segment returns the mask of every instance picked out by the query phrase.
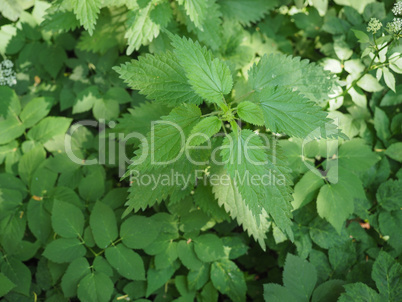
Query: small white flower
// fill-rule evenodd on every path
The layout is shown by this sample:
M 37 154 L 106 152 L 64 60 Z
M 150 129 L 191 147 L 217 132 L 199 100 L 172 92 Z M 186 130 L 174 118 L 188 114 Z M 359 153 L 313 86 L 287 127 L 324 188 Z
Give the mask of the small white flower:
M 17 83 L 16 78 L 16 74 L 14 70 L 12 68 L 14 65 L 12 61 L 8 60 L 4 60 L 4 61 L 0 63 L 0 86 L 6 86 L 4 85 L 11 86 L 12 86 L 16 84 Z
M 374 34 L 381 29 L 382 25 L 382 24 L 379 20 L 375 18 L 371 18 L 371 19 L 368 24 L 367 30 L 368 32 L 372 32 Z
M 402 1 L 399 1 L 395 3 L 393 8 L 392 11 L 395 16 L 400 15 L 402 15 Z
M 399 33 L 402 29 L 402 19 L 400 18 L 394 18 L 394 20 L 393 21 L 388 23 L 387 26 L 388 30 L 391 32 L 395 33 Z

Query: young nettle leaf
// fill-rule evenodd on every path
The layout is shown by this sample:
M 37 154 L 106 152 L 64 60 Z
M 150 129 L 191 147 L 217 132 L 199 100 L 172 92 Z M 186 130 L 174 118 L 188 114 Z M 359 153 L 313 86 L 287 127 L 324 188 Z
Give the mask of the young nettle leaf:
M 90 35 L 92 35 L 101 6 L 101 0 L 72 0 L 71 3 L 73 6 L 74 12 L 77 18 L 80 22 L 83 27 L 88 31 Z
M 191 132 L 191 135 L 189 139 L 189 144 L 195 146 L 201 145 L 203 143 L 207 141 L 213 136 L 220 131 L 220 130 L 222 126 L 222 121 L 216 116 L 210 116 L 212 117 L 207 117 L 202 119 L 197 125 L 195 125 Z
M 261 19 L 266 13 L 276 5 L 276 1 L 252 0 L 222 0 L 218 2 L 221 7 L 223 15 L 226 18 L 235 20 L 246 26 L 250 26 L 251 23 L 254 23 Z
M 209 0 L 178 0 L 179 5 L 183 5 L 187 14 L 196 27 L 197 27 L 202 30 L 203 30 L 204 22 L 207 17 L 209 13 L 208 9 L 213 1 Z
M 207 101 L 215 103 L 223 109 L 227 108 L 223 98 L 227 94 L 231 91 L 233 82 L 230 70 L 226 63 L 217 58 L 213 59 L 212 52 L 203 47 L 198 43 L 184 37 L 182 38 L 176 35 L 169 33 L 169 36 L 172 41 L 174 52 L 184 70 L 189 81 L 195 92 Z
M 186 103 L 201 104 L 202 98 L 196 94 L 189 83 L 186 77 L 184 69 L 180 66 L 178 58 L 172 53 L 168 51 L 164 53 L 152 55 L 149 54 L 144 57 L 139 57 L 139 59 L 114 68 L 119 73 L 121 78 L 133 89 L 139 90 L 140 93 L 146 95 L 148 98 L 170 106 L 177 106 Z
M 237 112 L 240 118 L 245 121 L 254 125 L 260 126 L 264 125 L 264 119 L 263 110 L 257 105 L 253 103 L 248 101 L 244 101 L 239 104 L 237 108 Z
M 222 158 L 225 163 L 226 170 L 237 186 L 241 195 L 253 213 L 261 214 L 263 209 L 270 214 L 279 228 L 293 239 L 293 234 L 291 228 L 291 207 L 290 203 L 291 199 L 291 191 L 290 187 L 292 183 L 289 175 L 289 171 L 286 167 L 284 162 L 278 156 L 280 153 L 276 149 L 276 157 L 273 156 L 272 150 L 268 150 L 268 147 L 263 145 L 261 138 L 256 134 L 249 130 L 242 130 L 237 138 L 233 133 L 224 140 L 223 147 L 221 153 Z M 257 223 L 259 217 L 256 214 Z M 257 178 L 259 181 L 252 181 Z

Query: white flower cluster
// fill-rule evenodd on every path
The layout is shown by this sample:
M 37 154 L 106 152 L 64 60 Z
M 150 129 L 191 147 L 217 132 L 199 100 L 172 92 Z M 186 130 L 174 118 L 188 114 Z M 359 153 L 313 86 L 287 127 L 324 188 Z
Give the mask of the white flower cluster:
M 393 7 L 392 11 L 395 16 L 400 15 L 402 15 L 402 1 L 399 1 L 394 4 L 394 9 Z
M 372 32 L 374 34 L 381 29 L 382 25 L 382 24 L 379 20 L 375 18 L 371 18 L 368 24 L 367 30 L 368 32 Z
M 14 65 L 12 61 L 8 60 L 4 60 L 4 61 L 0 63 L 0 86 L 6 86 L 4 85 L 12 86 L 16 84 L 17 83 L 16 78 L 16 74 L 14 70 L 12 69 Z
M 399 33 L 402 29 L 402 19 L 400 18 L 394 18 L 394 20 L 393 21 L 388 23 L 387 26 L 388 30 L 391 32 L 395 33 Z

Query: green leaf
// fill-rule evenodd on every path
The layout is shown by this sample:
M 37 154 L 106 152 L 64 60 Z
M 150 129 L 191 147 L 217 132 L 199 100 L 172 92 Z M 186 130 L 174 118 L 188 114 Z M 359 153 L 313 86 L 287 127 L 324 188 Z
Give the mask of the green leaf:
M 338 157 L 339 161 L 339 166 L 343 168 L 358 172 L 362 172 L 366 171 L 381 159 L 379 156 L 371 150 L 371 148 L 367 145 L 363 139 L 356 139 L 344 142 L 339 149 Z
M 42 119 L 47 116 L 54 102 L 54 99 L 49 97 L 39 97 L 31 100 L 23 109 L 20 115 L 21 120 L 23 123 L 25 128 L 30 128 Z
M 329 280 L 319 285 L 314 291 L 311 302 L 318 302 L 322 301 L 331 302 L 337 302 L 339 297 L 345 290 L 343 286 L 346 282 L 342 280 Z
M 185 72 L 190 84 L 196 93 L 206 100 L 217 104 L 221 107 L 224 106 L 223 97 L 231 91 L 233 82 L 230 70 L 226 63 L 217 58 L 213 59 L 212 52 L 203 47 L 198 43 L 184 37 L 182 38 L 176 35 L 169 34 L 172 44 L 175 49 L 174 52 Z
M 4 120 L 0 120 L 0 145 L 6 144 L 21 136 L 24 133 L 25 129 L 24 125 L 16 118 L 18 117 L 10 117 Z
M 92 210 L 89 221 L 95 241 L 99 248 L 104 249 L 108 247 L 113 241 L 117 239 L 118 235 L 117 223 L 115 215 L 112 209 L 107 205 L 101 202 L 97 202 Z
M 223 294 L 228 295 L 232 301 L 246 301 L 246 293 L 247 289 L 243 273 L 236 265 L 235 263 L 227 259 L 223 259 L 213 263 L 211 267 L 211 280 L 215 288 L 219 290 Z
M 355 35 L 358 40 L 358 42 L 363 43 L 369 43 L 370 41 L 370 39 L 368 35 L 364 32 L 358 30 L 352 29 L 352 31 L 353 31 Z
M 378 221 L 380 230 L 383 237 L 388 236 L 387 242 L 398 251 L 402 249 L 402 243 L 400 239 L 400 233 L 399 231 L 402 227 L 402 212 L 399 206 L 399 209 L 394 211 L 387 212 L 381 211 L 378 217 Z
M 10 88 L 7 86 L 0 86 L 0 117 L 8 118 L 9 117 L 14 117 L 18 116 L 21 110 L 20 100 L 14 90 Z
M 390 122 L 388 117 L 385 112 L 378 107 L 375 107 L 374 116 L 374 125 L 376 132 L 377 130 L 377 135 L 385 144 L 388 142 L 388 138 L 391 136 L 391 131 L 390 133 L 389 126 Z
M 86 258 L 78 258 L 71 262 L 62 278 L 61 283 L 61 287 L 63 291 L 65 297 L 73 297 L 77 295 L 77 291 L 79 282 L 87 275 L 91 274 L 90 266 Z
M 289 175 L 289 171 L 280 157 L 280 150 L 276 150 L 275 156 L 263 144 L 260 137 L 256 134 L 249 130 L 242 130 L 238 137 L 233 133 L 224 140 L 221 155 L 228 173 L 237 186 L 240 193 L 249 208 L 253 213 L 259 225 L 258 219 L 263 209 L 272 216 L 277 226 L 293 240 L 293 234 L 291 228 L 290 212 L 291 208 L 290 202 L 291 198 L 291 191 L 290 186 L 292 182 Z M 274 173 L 276 179 L 270 179 Z
M 8 19 L 12 21 L 17 21 L 21 14 L 24 10 L 24 5 L 23 7 L 22 1 L 9 0 L 5 0 L 0 3 L 0 11 L 3 16 Z
M 24 183 L 29 184 L 31 183 L 31 179 L 35 171 L 45 159 L 46 157 L 46 153 L 42 146 L 40 145 L 39 145 L 34 148 L 28 152 L 23 155 L 20 160 L 18 166 L 18 171 L 21 178 L 24 182 Z
M 166 268 L 161 270 L 157 270 L 153 268 L 149 268 L 147 272 L 147 277 L 148 283 L 147 281 L 146 297 L 150 296 L 150 295 L 165 284 L 173 275 L 176 269 L 174 266 L 170 266 Z
M 95 28 L 96 20 L 100 11 L 101 5 L 101 0 L 71 0 L 73 6 L 74 12 L 77 18 L 80 22 L 83 27 L 88 31 L 91 36 Z
M 198 290 L 202 288 L 209 279 L 210 277 L 210 265 L 204 263 L 199 269 L 195 270 L 190 270 L 187 277 L 188 281 L 189 288 L 192 289 Z
M 308 171 L 308 172 L 304 174 L 297 184 L 296 184 L 294 189 L 292 205 L 294 209 L 298 209 L 304 206 L 312 201 L 315 197 L 319 188 L 321 188 L 324 184 L 324 179 L 312 171 Z M 318 172 L 320 171 L 315 171 Z
M 339 245 L 348 240 L 349 238 L 344 228 L 340 235 L 332 225 L 328 223 L 324 220 L 317 217 L 310 223 L 310 236 L 314 243 L 321 247 L 325 249 L 335 246 Z
M 314 102 L 320 103 L 328 99 L 328 95 L 332 90 L 335 83 L 335 77 L 331 76 L 328 71 L 325 71 L 320 67 L 306 60 L 302 60 L 298 57 L 294 58 L 281 54 L 273 54 L 268 56 L 264 55 L 258 63 L 252 66 L 249 72 L 249 83 L 252 89 L 259 91 L 268 86 L 274 87 L 279 86 L 279 87 L 298 92 Z
M 148 99 L 152 99 L 171 106 L 177 106 L 186 103 L 200 104 L 203 99 L 194 92 L 186 77 L 184 69 L 180 66 L 179 61 L 172 52 L 168 52 L 164 53 L 152 55 L 140 56 L 138 60 L 134 60 L 119 67 L 115 67 L 114 70 L 119 73 L 121 78 L 133 89 L 139 90 L 141 94 L 146 95 Z
M 177 249 L 179 259 L 180 259 L 184 266 L 191 270 L 199 270 L 203 264 L 200 260 L 195 253 L 194 248 L 194 243 L 192 242 L 187 243 L 187 241 L 183 240 L 182 240 L 178 242 Z
M 276 302 L 291 301 L 295 301 L 295 298 L 290 291 L 286 288 L 278 284 L 271 283 L 269 284 L 265 284 L 263 285 L 264 289 L 264 297 L 265 301 Z
M 63 117 L 47 117 L 42 120 L 29 131 L 27 135 L 28 138 L 37 142 L 45 144 L 50 140 L 56 136 L 65 134 L 70 126 L 72 119 Z
M 255 104 L 248 101 L 243 101 L 245 102 L 240 103 L 237 108 L 237 112 L 240 118 L 245 121 L 254 125 L 260 126 L 264 125 L 264 120 L 263 111 Z
M 308 136 L 316 136 L 315 132 L 321 133 L 320 128 L 325 129 L 326 124 L 331 122 L 331 120 L 327 119 L 327 114 L 317 105 L 298 93 L 279 86 L 277 87 L 267 86 L 258 93 L 255 97 L 263 112 L 266 127 L 275 132 L 283 132 L 289 135 L 304 138 Z
M 119 104 L 117 100 L 109 99 L 100 99 L 95 102 L 93 109 L 93 113 L 94 117 L 98 120 L 102 119 L 108 122 L 109 121 L 117 119 L 119 115 L 120 111 Z
M 365 195 L 362 184 L 359 178 L 345 169 L 339 168 L 338 182 L 334 184 L 326 184 L 321 188 L 317 198 L 317 210 L 320 217 L 325 218 L 337 231 L 340 234 L 344 223 L 354 211 L 354 198 L 360 198 L 365 199 Z M 331 168 L 328 173 L 331 173 L 337 169 Z
M 13 292 L 19 293 L 26 296 L 29 296 L 31 284 L 31 278 L 32 280 L 31 272 L 25 264 L 20 261 L 12 257 L 7 259 L 7 261 L 3 261 L 1 265 L 1 269 L 2 275 L 6 277 L 11 282 L 15 285 Z M 4 286 L 5 286 L 4 291 L 7 290 L 7 283 L 5 283 Z M 0 290 L 3 287 L 3 283 L 0 283 Z M 9 282 L 8 286 L 12 286 Z
M 370 74 L 365 74 L 357 83 L 357 85 L 364 90 L 368 92 L 377 92 L 383 90 L 383 86 L 377 81 L 377 79 Z
M 208 0 L 178 0 L 179 5 L 183 5 L 187 14 L 196 27 L 197 27 L 202 30 L 203 28 L 204 23 L 209 13 L 208 9 L 212 1 Z
M 76 259 L 82 257 L 86 254 L 86 250 L 82 242 L 77 239 L 73 238 L 66 239 L 62 238 L 50 242 L 46 247 L 43 253 L 43 256 L 56 263 L 67 263 L 71 262 Z
M 117 244 L 119 245 L 109 247 L 105 250 L 105 254 L 106 258 L 111 265 L 116 269 L 119 274 L 128 279 L 133 280 L 145 280 L 145 272 L 144 265 L 142 259 L 138 254 L 124 246 L 123 244 Z
M 227 177 L 230 181 L 225 183 L 224 182 L 214 183 L 212 189 L 215 196 L 218 201 L 219 205 L 225 209 L 232 219 L 236 219 L 239 225 L 242 225 L 243 229 L 258 242 L 263 250 L 265 250 L 265 244 L 266 234 L 271 224 L 268 220 L 269 216 L 265 209 L 263 209 L 258 218 L 255 218 L 255 213 L 247 206 L 247 202 L 243 199 L 239 192 L 238 188 L 231 178 L 223 171 L 218 174 L 221 180 Z
M 199 259 L 204 262 L 210 262 L 215 261 L 224 257 L 225 256 L 224 247 L 222 242 L 220 238 L 213 234 L 206 234 L 198 237 L 194 240 L 195 244 L 194 246 L 195 252 Z
M 372 277 L 376 284 L 381 296 L 381 301 L 400 301 L 402 298 L 402 268 L 400 264 L 393 259 L 390 255 L 383 251 L 381 251 L 378 256 L 373 266 Z
M 249 26 L 263 18 L 266 13 L 277 5 L 277 1 L 251 0 L 223 0 L 219 2 L 223 15 L 226 18 L 235 20 L 240 22 L 242 25 Z
M 389 180 L 381 184 L 376 192 L 376 196 L 378 204 L 383 208 L 389 211 L 398 210 L 402 207 L 402 180 L 395 180 L 389 179 Z
M 0 273 L 0 297 L 2 297 L 8 293 L 10 291 L 16 286 L 13 282 L 2 273 Z
M 402 142 L 398 142 L 389 146 L 385 152 L 386 155 L 391 158 L 397 161 L 402 162 Z
M 202 119 L 197 125 L 195 125 L 191 132 L 191 135 L 188 140 L 188 143 L 193 146 L 197 146 L 207 141 L 213 136 L 221 130 L 222 124 L 221 120 L 218 117 L 214 116 L 210 116 L 212 117 L 207 117 Z
M 143 249 L 155 241 L 158 236 L 160 231 L 160 226 L 156 225 L 154 221 L 147 217 L 134 215 L 130 217 L 123 222 L 121 226 L 120 233 L 120 237 L 122 238 L 122 242 L 128 247 L 134 249 Z M 146 232 L 142 231 L 146 228 Z
M 383 72 L 384 78 L 386 84 L 392 91 L 396 93 L 395 86 L 395 78 L 394 76 L 388 68 L 384 67 L 382 68 Z
M 56 78 L 66 61 L 68 57 L 65 51 L 62 46 L 56 45 L 46 46 L 39 54 L 40 61 L 44 67 L 45 70 L 54 78 Z
M 70 203 L 64 202 L 58 200 L 54 200 L 53 206 L 52 217 L 52 226 L 56 233 L 65 238 L 76 238 L 82 235 L 84 226 L 84 216 L 79 208 Z
M 77 97 L 73 107 L 72 113 L 75 114 L 84 112 L 88 111 L 93 108 L 94 104 L 97 102 L 102 100 L 101 96 L 97 87 L 97 86 L 94 85 L 80 91 L 77 95 Z
M 95 272 L 83 278 L 80 282 L 78 286 L 78 297 L 81 301 L 92 302 L 106 302 L 110 301 L 114 288 L 114 284 L 108 276 L 103 273 Z
M 286 260 L 284 268 L 283 279 L 284 286 L 295 296 L 297 301 L 309 301 L 316 284 L 317 280 L 317 273 L 314 266 L 305 260 L 292 254 L 288 254 Z
M 341 302 L 348 302 L 352 301 L 357 302 L 378 302 L 383 301 L 380 297 L 377 292 L 365 284 L 359 282 L 357 283 L 344 285 L 346 292 L 341 295 L 338 301 Z
M 51 217 L 49 212 L 46 208 L 44 202 L 39 201 L 32 199 L 29 200 L 27 211 L 27 216 L 28 224 L 29 228 L 36 238 L 40 240 L 44 245 L 48 240 L 52 232 Z

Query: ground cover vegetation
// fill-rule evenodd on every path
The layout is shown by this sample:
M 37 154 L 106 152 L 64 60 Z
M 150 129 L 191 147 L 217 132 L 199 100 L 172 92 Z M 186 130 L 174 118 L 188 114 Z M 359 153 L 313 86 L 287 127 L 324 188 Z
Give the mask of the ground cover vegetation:
M 207 301 L 402 301 L 401 235 L 402 223 L 402 44 L 402 3 L 391 0 L 174 0 L 4 0 L 0 4 L 0 298 L 5 301 Z

